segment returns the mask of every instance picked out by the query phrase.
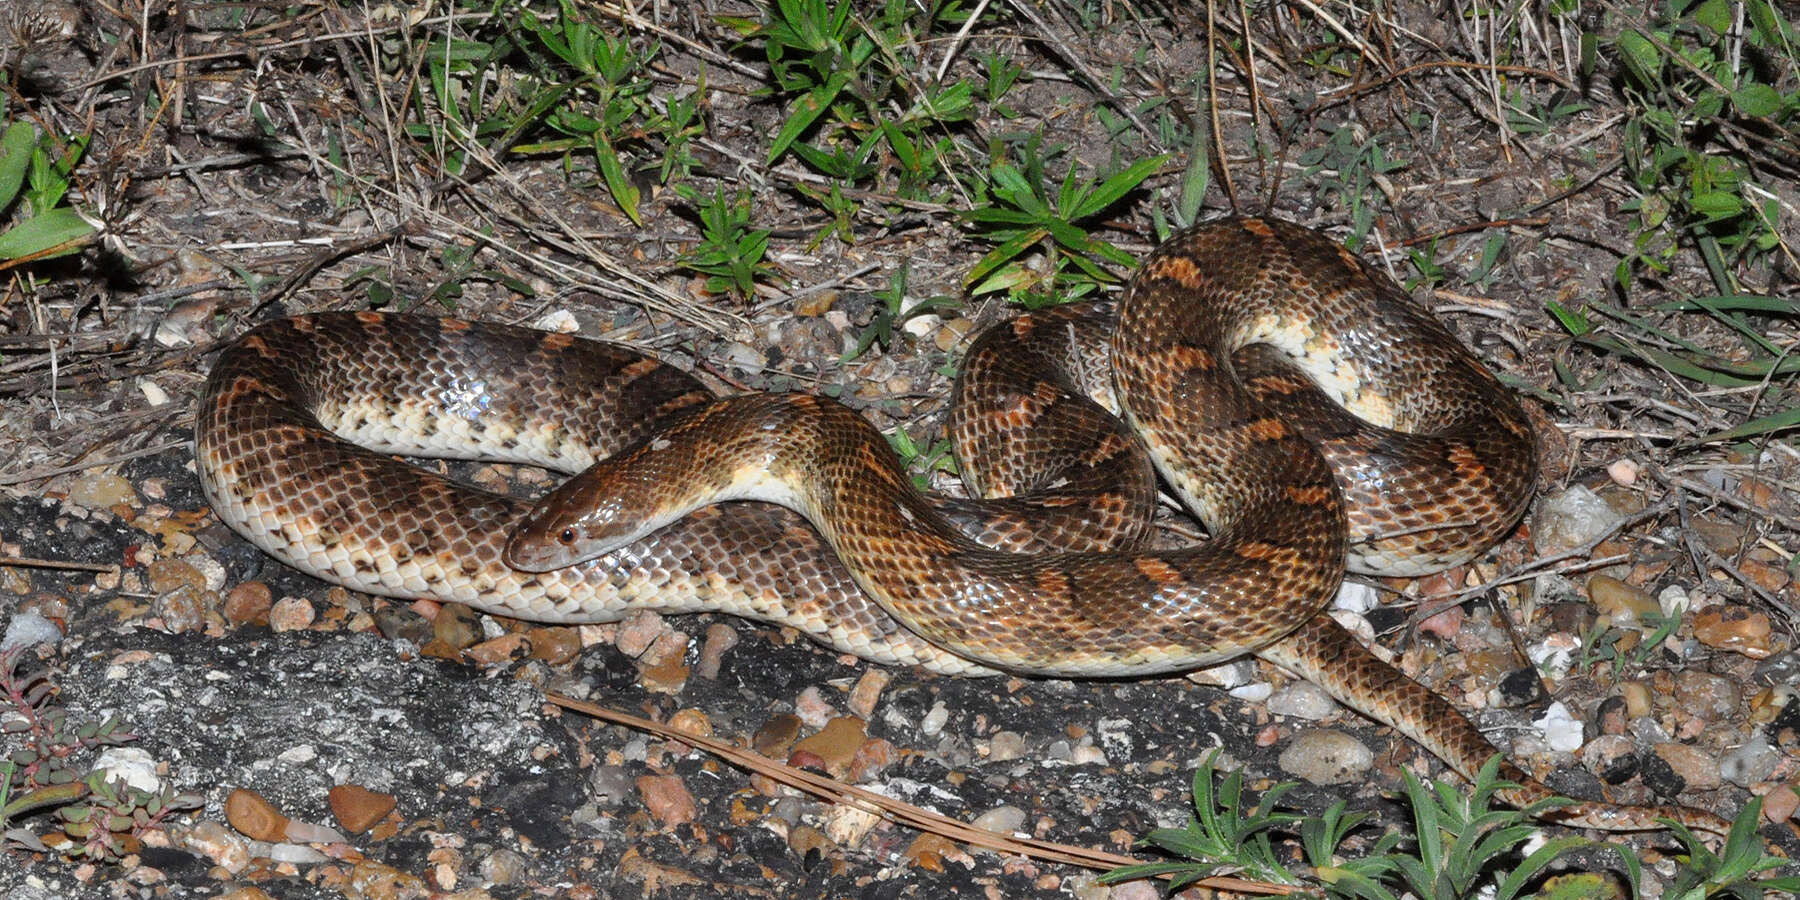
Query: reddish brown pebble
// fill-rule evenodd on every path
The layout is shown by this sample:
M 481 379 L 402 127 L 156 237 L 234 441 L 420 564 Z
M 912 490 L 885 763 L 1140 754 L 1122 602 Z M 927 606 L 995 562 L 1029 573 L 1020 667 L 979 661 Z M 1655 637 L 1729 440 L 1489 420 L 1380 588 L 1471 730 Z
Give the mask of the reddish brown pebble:
M 272 804 L 255 792 L 247 789 L 239 788 L 231 792 L 226 801 L 224 808 L 227 820 L 237 831 L 253 839 L 270 842 L 285 841 L 289 819 L 278 811 Z
M 843 775 L 866 736 L 866 726 L 862 719 L 846 716 L 832 718 L 820 731 L 801 739 L 794 747 L 794 753 L 809 752 L 814 753 L 825 761 L 827 771 L 834 775 Z
M 432 623 L 434 637 L 453 649 L 460 650 L 469 647 L 482 639 L 482 632 L 476 611 L 469 607 L 459 604 L 446 604 L 438 612 Z
M 822 773 L 827 773 L 826 761 L 815 752 L 804 750 L 796 750 L 788 756 L 787 765 L 794 768 L 808 769 Z
M 268 626 L 273 601 L 269 586 L 258 581 L 242 582 L 232 589 L 224 600 L 222 612 L 226 620 L 234 626 Z
M 1763 810 L 1766 819 L 1771 822 L 1781 822 L 1795 816 L 1797 809 L 1800 809 L 1800 784 L 1782 784 L 1776 786 L 1765 795 Z
M 528 655 L 530 649 L 527 636 L 521 633 L 515 632 L 490 640 L 481 642 L 468 647 L 464 651 L 467 658 L 476 664 L 489 666 L 498 665 L 522 659 Z
M 850 763 L 844 777 L 852 783 L 861 783 L 874 780 L 891 764 L 895 755 L 895 750 L 891 742 L 878 738 L 865 740 Z
M 311 626 L 315 618 L 315 612 L 310 601 L 299 597 L 290 596 L 283 598 L 272 606 L 270 616 L 270 627 L 277 632 L 303 630 Z
M 360 834 L 368 830 L 385 817 L 395 808 L 396 798 L 390 794 L 376 792 L 355 784 L 344 784 L 333 787 L 328 794 L 329 804 L 334 816 L 345 829 L 354 834 Z
M 752 746 L 755 751 L 763 756 L 778 760 L 788 752 L 797 736 L 802 723 L 797 716 L 784 713 L 773 716 L 757 731 L 752 741 Z
M 674 827 L 694 820 L 696 813 L 695 801 L 678 776 L 652 776 L 646 775 L 638 778 L 635 783 L 649 812 L 666 827 Z
M 1710 606 L 1696 614 L 1693 621 L 1695 637 L 1707 646 L 1739 653 L 1753 659 L 1764 659 L 1771 655 L 1770 620 L 1766 614 L 1739 605 Z
M 953 856 L 958 852 L 955 844 L 941 835 L 925 833 L 914 840 L 903 853 L 903 857 L 916 867 L 934 872 L 944 872 L 944 859 Z
M 579 631 L 572 627 L 555 626 L 535 629 L 530 634 L 530 657 L 556 665 L 567 663 L 579 655 L 582 647 Z

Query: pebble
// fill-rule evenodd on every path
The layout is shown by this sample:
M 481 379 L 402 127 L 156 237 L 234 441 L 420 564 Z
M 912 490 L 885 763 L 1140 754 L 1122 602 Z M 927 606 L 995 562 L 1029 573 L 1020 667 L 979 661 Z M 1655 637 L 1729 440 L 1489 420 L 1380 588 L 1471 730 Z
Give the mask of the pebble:
M 213 820 L 201 820 L 184 833 L 180 842 L 185 848 L 209 860 L 216 866 L 232 874 L 240 872 L 249 865 L 251 858 L 248 842 L 241 836 L 233 833 L 223 825 Z
M 259 794 L 248 789 L 239 788 L 232 791 L 225 801 L 224 810 L 227 820 L 235 830 L 252 839 L 267 842 L 277 842 L 286 839 L 289 819 Z
M 856 846 L 882 819 L 877 812 L 843 804 L 833 804 L 821 819 L 821 830 L 828 839 L 839 846 Z
M 832 719 L 819 731 L 802 739 L 793 746 L 792 753 L 812 753 L 824 762 L 826 771 L 835 776 L 844 775 L 866 737 L 866 723 L 861 718 L 841 716 Z
M 1675 742 L 1664 742 L 1654 745 L 1654 752 L 1684 783 L 1684 791 L 1704 791 L 1719 788 L 1722 782 L 1718 758 L 1713 755 L 1694 746 Z
M 799 733 L 802 723 L 798 716 L 784 713 L 771 716 L 757 732 L 752 739 L 752 748 L 762 756 L 773 759 L 783 758 L 787 755 Z
M 1627 681 L 1619 685 L 1620 692 L 1626 704 L 1628 717 L 1633 720 L 1645 717 L 1651 714 L 1652 708 L 1651 693 L 1649 687 L 1640 681 Z
M 357 784 L 341 784 L 332 788 L 328 795 L 329 804 L 335 818 L 352 834 L 360 834 L 368 830 L 388 815 L 396 806 L 395 795 L 373 791 Z
M 530 638 L 522 632 L 513 632 L 499 637 L 465 646 L 464 652 L 468 660 L 480 666 L 496 666 L 528 658 L 531 651 Z
M 270 610 L 269 625 L 275 633 L 302 630 L 309 628 L 315 620 L 316 614 L 310 601 L 304 598 L 293 596 L 287 596 L 276 602 Z
M 1730 679 L 1698 670 L 1683 670 L 1675 675 L 1674 695 L 1678 708 L 1684 713 L 1710 719 L 1723 719 L 1735 713 L 1742 698 L 1740 688 Z
M 594 767 L 587 776 L 588 786 L 595 800 L 615 807 L 626 799 L 632 786 L 632 781 L 628 771 L 621 765 L 600 765 Z
M 460 604 L 446 604 L 441 606 L 432 621 L 432 633 L 434 638 L 453 650 L 461 650 L 472 646 L 482 639 L 483 635 L 478 614 L 473 608 Z
M 947 722 L 949 714 L 948 707 L 940 701 L 935 703 L 923 718 L 920 724 L 921 732 L 928 737 L 933 737 L 940 733 Z
M 644 775 L 634 780 L 647 810 L 666 827 L 672 828 L 693 821 L 696 815 L 695 801 L 680 777 L 672 775 L 658 776 Z
M 789 848 L 798 858 L 802 871 L 810 871 L 818 866 L 834 849 L 832 841 L 822 830 L 811 825 L 801 824 L 787 829 L 787 840 Z M 847 807 L 835 807 L 841 809 Z
M 1106 754 L 1101 748 L 1088 743 L 1084 743 L 1074 747 L 1070 752 L 1070 762 L 1075 765 L 1085 765 L 1090 764 L 1103 766 L 1111 764 Z
M 839 715 L 839 711 L 827 701 L 816 686 L 808 686 L 795 699 L 795 713 L 806 727 L 817 730 L 823 728 L 828 721 Z
M 1738 605 L 1723 604 L 1706 608 L 1695 614 L 1693 621 L 1694 635 L 1701 643 L 1714 648 L 1738 653 L 1753 659 L 1765 659 L 1772 654 L 1770 620 L 1766 614 Z
M 1769 822 L 1782 822 L 1795 817 L 1797 810 L 1800 810 L 1800 784 L 1784 784 L 1776 786 L 1764 796 L 1763 814 Z
M 1591 490 L 1581 485 L 1575 485 L 1562 492 L 1550 495 L 1540 504 L 1532 523 L 1532 542 L 1539 555 L 1550 555 L 1584 545 L 1606 533 L 1622 521 L 1622 516 Z
M 1623 735 L 1627 731 L 1630 717 L 1627 702 L 1623 696 L 1614 695 L 1606 698 L 1599 704 L 1593 717 L 1596 733 L 1600 735 Z
M 69 487 L 69 501 L 74 505 L 90 509 L 105 509 L 121 504 L 136 506 L 137 495 L 130 481 L 114 472 L 98 471 L 89 473 L 74 480 Z
M 149 566 L 147 572 L 148 584 L 151 590 L 158 593 L 169 593 L 184 587 L 190 588 L 197 592 L 207 588 L 205 575 L 197 568 L 184 560 L 168 558 L 154 560 Z
M 875 668 L 866 671 L 858 680 L 847 699 L 847 707 L 851 713 L 865 720 L 871 719 L 882 692 L 893 678 L 887 669 Z
M 1270 696 L 1267 702 L 1268 711 L 1276 715 L 1291 716 L 1312 721 L 1323 719 L 1332 714 L 1337 708 L 1337 702 L 1321 688 L 1307 681 L 1295 680 Z
M 1608 617 L 1616 624 L 1643 622 L 1647 616 L 1661 615 L 1662 605 L 1649 592 L 1620 580 L 1604 574 L 1594 574 L 1587 581 L 1588 595 L 1596 610 L 1602 615 Z
M 490 853 L 479 862 L 478 870 L 486 885 L 511 885 L 520 883 L 528 872 L 529 862 L 523 854 L 510 849 L 503 848 Z
M 63 633 L 56 623 L 36 612 L 18 612 L 8 621 L 3 638 L 0 636 L 0 651 L 10 650 L 16 647 L 28 647 L 40 644 L 54 644 L 62 639 Z
M 846 772 L 844 778 L 852 783 L 865 783 L 877 779 L 893 762 L 896 752 L 891 742 L 880 738 L 869 738 L 859 747 Z
M 902 855 L 909 863 L 918 868 L 933 872 L 945 872 L 944 860 L 955 856 L 960 852 L 953 842 L 939 834 L 927 832 L 921 834 L 910 843 Z
M 530 634 L 530 657 L 554 665 L 560 665 L 570 662 L 580 654 L 583 647 L 579 631 L 575 628 L 563 626 L 548 626 L 534 629 Z
M 712 623 L 707 629 L 695 668 L 695 673 L 698 677 L 709 680 L 717 678 L 725 654 L 737 645 L 740 639 L 736 630 L 726 623 Z
M 988 741 L 988 759 L 999 762 L 1017 759 L 1024 755 L 1025 745 L 1025 738 L 1015 731 L 1003 730 L 992 735 Z
M 971 823 L 974 827 L 1008 835 L 1019 833 L 1023 828 L 1026 817 L 1025 812 L 1017 806 L 1009 805 L 1002 805 L 990 809 L 977 816 Z
M 1641 467 L 1636 461 L 1628 459 L 1621 459 L 1610 463 L 1606 468 L 1607 475 L 1614 483 L 1622 487 L 1630 487 L 1635 483 L 1641 471 Z
M 161 790 L 163 783 L 157 772 L 157 761 L 144 749 L 133 747 L 109 747 L 98 754 L 93 763 L 94 770 L 105 774 L 105 781 L 122 781 L 131 788 L 153 794 Z
M 1677 617 L 1683 614 L 1692 606 L 1692 602 L 1686 589 L 1680 585 L 1672 584 L 1664 587 L 1657 595 L 1658 604 L 1664 617 Z
M 660 615 L 646 610 L 639 610 L 620 623 L 614 641 L 615 647 L 628 657 L 636 658 L 642 655 L 668 627 Z
M 1546 709 L 1543 716 L 1533 721 L 1533 725 L 1543 733 L 1545 742 L 1552 750 L 1559 752 L 1573 752 L 1580 749 L 1585 742 L 1583 722 L 1571 714 L 1565 705 L 1559 701 L 1551 704 Z
M 1616 784 L 1628 779 L 1636 774 L 1638 766 L 1635 743 L 1627 736 L 1614 734 L 1605 734 L 1597 737 L 1582 747 L 1579 756 L 1584 766 L 1610 784 Z
M 1719 762 L 1720 775 L 1728 782 L 1747 788 L 1772 778 L 1782 760 L 1782 754 L 1771 746 L 1764 735 L 1758 732 L 1740 746 L 1726 753 Z
M 271 591 L 267 585 L 259 581 L 251 581 L 238 584 L 226 596 L 221 610 L 227 622 L 235 626 L 268 626 L 273 603 Z
M 1374 757 L 1371 750 L 1355 738 L 1341 731 L 1320 728 L 1303 731 L 1296 735 L 1282 751 L 1278 760 L 1281 769 L 1312 784 L 1325 785 L 1343 784 L 1362 780 L 1372 765 Z

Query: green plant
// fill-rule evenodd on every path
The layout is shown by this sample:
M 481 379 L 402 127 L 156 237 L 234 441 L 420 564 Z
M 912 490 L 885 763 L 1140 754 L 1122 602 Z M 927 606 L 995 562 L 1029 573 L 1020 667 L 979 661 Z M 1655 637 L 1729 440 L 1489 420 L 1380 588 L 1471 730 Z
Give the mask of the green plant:
M 1297 814 L 1274 811 L 1282 796 L 1297 785 L 1291 782 L 1278 784 L 1264 792 L 1253 805 L 1246 805 L 1241 771 L 1229 772 L 1215 788 L 1214 751 L 1197 767 L 1192 783 L 1194 815 L 1183 829 L 1158 828 L 1137 843 L 1141 846 L 1152 846 L 1187 859 L 1122 867 L 1103 874 L 1099 880 L 1108 884 L 1147 878 L 1168 876 L 1173 890 L 1216 874 L 1231 873 L 1278 884 L 1299 884 L 1299 880 L 1278 859 L 1270 839 L 1271 831 L 1301 819 Z
M 1382 144 L 1383 136 L 1369 135 L 1356 125 L 1346 124 L 1332 129 L 1328 140 L 1302 153 L 1297 160 L 1303 168 L 1300 181 L 1309 191 L 1321 194 L 1329 192 L 1337 196 L 1350 217 L 1350 233 L 1344 244 L 1352 250 L 1357 250 L 1373 224 L 1376 210 L 1368 198 L 1382 196 L 1376 188 L 1376 179 L 1407 166 L 1407 161 L 1390 158 Z
M 72 207 L 63 203 L 73 172 L 87 145 L 86 137 L 78 137 L 60 142 L 26 121 L 11 121 L 0 136 L 0 214 L 14 207 L 17 201 L 24 200 L 18 207 L 15 224 L 0 233 L 0 261 L 52 258 L 76 252 L 94 236 L 97 229 Z
M 746 298 L 753 294 L 756 279 L 771 277 L 775 270 L 764 258 L 770 233 L 767 229 L 750 229 L 751 195 L 747 190 L 739 191 L 732 200 L 726 197 L 722 187 L 715 187 L 712 195 L 704 197 L 690 187 L 684 185 L 676 188 L 681 197 L 696 205 L 702 231 L 700 243 L 681 256 L 681 265 L 708 276 L 707 289 L 714 292 L 734 292 Z
M 1102 267 L 1103 262 L 1127 268 L 1135 265 L 1135 258 L 1108 242 L 1091 236 L 1082 224 L 1096 217 L 1139 186 L 1169 158 L 1165 155 L 1141 160 L 1099 181 L 1078 175 L 1078 166 L 1071 162 L 1054 194 L 1046 185 L 1044 158 L 1037 135 L 1033 135 L 1022 150 L 1023 170 L 1005 162 L 995 163 L 985 201 L 961 214 L 972 224 L 975 236 L 998 245 L 982 257 L 964 281 L 972 294 L 1003 291 L 1032 307 L 1071 300 L 1093 293 L 1099 286 L 1118 282 L 1118 277 Z M 1049 265 L 1035 269 L 1026 255 L 1040 244 L 1049 259 Z
M 1755 829 L 1761 822 L 1762 797 L 1756 797 L 1735 817 L 1722 849 L 1716 855 L 1684 825 L 1671 821 L 1667 823 L 1687 850 L 1687 854 L 1676 857 L 1683 865 L 1666 896 L 1672 900 L 1702 900 L 1707 897 L 1726 896 L 1749 900 L 1771 896 L 1776 891 L 1800 892 L 1800 876 L 1755 878 L 1760 874 L 1792 863 L 1788 860 L 1767 854 Z
M 1642 666 L 1650 656 L 1681 624 L 1681 616 L 1663 616 L 1655 614 L 1645 614 L 1642 620 L 1654 630 L 1628 651 L 1620 651 L 1619 644 L 1627 631 L 1604 624 L 1598 624 L 1581 635 L 1581 652 L 1578 663 L 1584 670 L 1608 662 L 1615 677 L 1629 668 Z
M 41 852 L 53 852 L 111 862 L 134 850 L 145 832 L 159 828 L 170 813 L 201 807 L 203 800 L 199 795 L 175 792 L 171 785 L 151 793 L 107 780 L 105 772 L 82 770 L 76 761 L 99 747 L 120 745 L 135 739 L 116 716 L 97 722 L 77 722 L 62 708 L 51 704 L 54 688 L 44 673 L 19 674 L 25 646 L 0 652 L 0 709 L 6 710 L 0 730 L 9 748 L 0 763 L 0 837 L 7 844 Z M 26 813 L 53 808 L 61 833 L 46 838 L 15 824 Z
M 1680 0 L 1653 7 L 1653 18 L 1644 22 L 1614 9 L 1619 31 L 1609 47 L 1623 64 L 1622 86 L 1632 106 L 1623 130 L 1623 162 L 1631 183 L 1640 193 L 1626 208 L 1635 214 L 1633 249 L 1616 267 L 1618 281 L 1627 286 L 1637 269 L 1666 272 L 1681 240 L 1691 240 L 1697 246 L 1720 295 L 1739 291 L 1733 265 L 1767 254 L 1781 242 L 1776 224 L 1782 212 L 1774 192 L 1762 182 L 1788 166 L 1800 149 L 1800 135 L 1792 128 L 1800 109 L 1800 34 L 1771 0 Z
M 903 263 L 892 275 L 887 287 L 874 292 L 874 297 L 880 302 L 870 323 L 859 334 L 857 345 L 841 358 L 846 362 L 858 358 L 872 346 L 878 345 L 884 349 L 889 348 L 894 341 L 897 328 L 914 317 L 936 313 L 957 307 L 960 301 L 954 297 L 940 295 L 923 300 L 910 307 L 905 306 L 911 264 Z

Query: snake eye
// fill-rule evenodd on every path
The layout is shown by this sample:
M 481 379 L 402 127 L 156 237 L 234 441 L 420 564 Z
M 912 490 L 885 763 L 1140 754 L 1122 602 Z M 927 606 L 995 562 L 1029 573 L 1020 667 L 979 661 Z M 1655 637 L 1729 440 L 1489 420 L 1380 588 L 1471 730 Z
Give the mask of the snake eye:
M 572 545 L 576 539 L 576 531 L 571 527 L 563 529 L 559 535 L 559 541 L 565 545 Z

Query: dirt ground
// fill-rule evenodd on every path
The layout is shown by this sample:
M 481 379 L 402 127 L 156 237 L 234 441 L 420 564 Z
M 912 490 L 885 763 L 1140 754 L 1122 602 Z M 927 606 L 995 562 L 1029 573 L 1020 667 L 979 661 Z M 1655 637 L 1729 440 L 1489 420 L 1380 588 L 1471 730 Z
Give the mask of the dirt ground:
M 1565 38 L 1514 24 L 1505 78 L 1480 23 L 1408 2 L 1371 19 L 1364 11 L 1278 4 L 1241 27 L 1238 10 L 1187 7 L 1013 4 L 976 29 L 947 71 L 975 80 L 986 53 L 1024 66 L 1004 105 L 943 126 L 945 171 L 916 191 L 888 152 L 843 225 L 816 199 L 829 182 L 794 156 L 764 162 L 786 107 L 764 95 L 768 62 L 725 23 L 760 11 L 733 3 L 592 10 L 637 46 L 660 45 L 642 83 L 668 96 L 709 91 L 685 172 L 662 182 L 653 143 L 636 145 L 637 225 L 588 153 L 536 131 L 457 144 L 422 90 L 432 38 L 492 28 L 482 9 L 436 5 L 424 14 L 342 5 L 13 3 L 3 6 L 8 120 L 87 140 L 68 198 L 100 231 L 75 254 L 7 267 L 0 321 L 0 620 L 41 615 L 61 636 L 27 652 L 20 671 L 44 669 L 76 718 L 120 717 L 159 783 L 204 800 L 114 863 L 19 847 L 1 851 L 0 893 L 10 897 L 238 896 L 1145 897 L 1147 885 L 1106 888 L 1078 867 L 979 849 L 798 793 L 686 744 L 559 709 L 544 698 L 558 693 L 788 757 L 797 736 L 830 774 L 966 822 L 1123 855 L 1152 828 L 1186 821 L 1192 770 L 1215 748 L 1258 789 L 1297 777 L 1284 751 L 1324 732 L 1370 751 L 1340 784 L 1302 784 L 1286 801 L 1311 814 L 1340 799 L 1377 817 L 1345 849 L 1368 848 L 1385 826 L 1410 830 L 1400 771 L 1456 778 L 1409 740 L 1339 707 L 1311 714 L 1291 676 L 1250 661 L 1217 675 L 1118 682 L 951 678 L 844 658 L 790 633 L 721 616 L 639 620 L 624 626 L 544 627 L 357 595 L 289 570 L 237 538 L 210 513 L 192 469 L 193 407 L 216 351 L 258 321 L 307 311 L 372 308 L 528 324 L 633 344 L 732 391 L 801 390 L 837 397 L 921 449 L 915 471 L 955 491 L 938 459 L 950 378 L 970 335 L 1014 312 L 998 293 L 971 295 L 966 280 L 996 244 L 958 212 L 987 202 L 968 177 L 1029 155 L 1020 133 L 1041 133 L 1049 184 L 1170 153 L 1140 188 L 1083 225 L 1133 257 L 1146 253 L 1201 172 L 1204 215 L 1272 213 L 1326 231 L 1410 286 L 1529 405 L 1542 433 L 1540 495 L 1522 530 L 1474 566 L 1428 580 L 1380 582 L 1381 604 L 1361 617 L 1401 668 L 1469 711 L 1499 748 L 1570 795 L 1685 804 L 1732 816 L 1753 797 L 1800 786 L 1792 552 L 1800 525 L 1800 459 L 1780 433 L 1696 441 L 1774 411 L 1796 395 L 1696 383 L 1645 354 L 1578 340 L 1547 308 L 1599 303 L 1660 327 L 1653 348 L 1737 351 L 1726 317 L 1673 316 L 1663 303 L 1713 291 L 1698 252 L 1620 287 L 1614 271 L 1633 251 L 1617 77 L 1576 78 Z M 769 246 L 748 297 L 709 283 L 690 263 L 706 223 L 675 185 L 742 194 Z M 397 798 L 395 811 L 347 840 L 247 845 L 224 811 L 233 790 L 252 789 L 292 819 L 336 826 L 327 792 L 348 783 Z M 1543 513 L 1591 490 L 1614 523 L 1562 546 L 1545 546 Z M 542 473 L 459 463 L 452 474 L 526 494 L 544 490 Z M 1555 749 L 1535 723 L 1555 701 L 1586 728 L 1580 750 Z M 1622 619 L 1674 589 L 1691 602 L 1672 632 Z M 1654 885 L 1675 871 L 1672 838 L 1629 835 Z M 1791 298 L 1797 273 L 1778 255 L 1745 284 Z M 904 270 L 904 306 L 936 301 L 933 312 L 894 323 L 885 293 Z M 1771 847 L 1790 854 L 1800 841 L 1792 818 L 1762 823 Z M 1771 346 L 1793 346 L 1793 318 L 1755 319 Z M 1049 279 L 1059 257 L 1031 249 L 1016 272 Z M 38 814 L 5 824 L 45 835 L 59 826 Z M 1426 621 L 1419 611 L 1453 596 L 1468 601 Z M 1607 856 L 1589 852 L 1566 865 L 1605 870 Z M 1518 111 L 1564 110 L 1529 128 Z M 1246 90 L 1245 34 L 1259 90 Z

